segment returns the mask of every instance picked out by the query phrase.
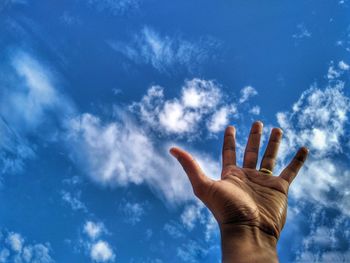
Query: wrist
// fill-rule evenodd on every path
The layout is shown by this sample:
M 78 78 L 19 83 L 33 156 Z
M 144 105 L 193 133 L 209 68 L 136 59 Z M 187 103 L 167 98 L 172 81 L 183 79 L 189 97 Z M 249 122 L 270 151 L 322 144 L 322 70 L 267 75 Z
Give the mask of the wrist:
M 276 251 L 277 244 L 277 240 L 275 236 L 266 233 L 255 226 L 243 225 L 237 225 L 225 224 L 220 226 L 222 249 L 222 262 L 225 263 L 238 262 L 236 263 L 263 262 L 267 263 L 271 262 L 278 262 L 277 249 Z

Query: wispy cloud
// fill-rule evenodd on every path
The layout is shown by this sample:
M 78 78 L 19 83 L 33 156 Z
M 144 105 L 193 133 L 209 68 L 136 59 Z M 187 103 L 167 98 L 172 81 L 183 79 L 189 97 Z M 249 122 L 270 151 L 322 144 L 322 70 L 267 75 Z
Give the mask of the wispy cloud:
M 177 256 L 184 262 L 195 263 L 199 261 L 207 255 L 209 251 L 207 247 L 203 245 L 200 241 L 198 241 L 190 240 L 178 247 L 177 252 Z
M 25 165 L 25 161 L 35 158 L 35 149 L 29 144 L 25 138 L 20 135 L 13 129 L 12 129 L 4 119 L 0 117 L 0 136 L 2 139 L 0 142 L 0 156 L 1 170 L 1 174 L 14 173 L 23 171 Z
M 75 155 L 76 161 L 84 167 L 88 175 L 97 183 L 108 186 L 126 186 L 131 183 L 139 185 L 145 183 L 162 198 L 164 198 L 171 204 L 188 200 L 194 199 L 188 180 L 184 174 L 179 173 L 178 164 L 168 155 L 169 142 L 165 143 L 161 146 L 156 147 L 151 137 L 148 136 L 145 131 L 133 122 L 131 118 L 124 116 L 114 122 L 104 123 L 97 117 L 90 114 L 84 114 L 72 120 L 70 124 L 70 131 L 67 136 L 67 140 L 71 150 Z M 204 155 L 198 154 L 197 157 L 209 174 L 218 174 L 216 162 Z
M 219 41 L 210 37 L 204 37 L 196 41 L 190 41 L 178 36 L 173 36 L 163 35 L 157 32 L 153 29 L 149 27 L 144 27 L 139 34 L 135 35 L 129 43 L 114 41 L 109 41 L 109 45 L 116 51 L 119 52 L 125 56 L 130 60 L 138 64 L 149 64 L 159 71 L 164 72 L 174 72 L 179 66 L 190 71 L 195 71 L 204 62 L 215 57 L 215 52 L 220 45 Z
M 16 127 L 27 130 L 36 128 L 45 121 L 44 114 L 48 114 L 50 112 L 56 115 L 61 115 L 66 116 L 70 114 L 74 111 L 73 107 L 68 98 L 61 94 L 54 85 L 55 78 L 52 72 L 27 53 L 19 52 L 12 58 L 12 63 L 15 70 L 20 79 L 19 83 L 16 83 L 6 94 L 6 102 L 4 101 L 5 97 L 1 99 L 2 105 L 0 109 L 3 116 Z
M 145 210 L 146 205 L 141 203 L 134 202 L 122 202 L 120 205 L 119 209 L 121 210 L 124 216 L 126 222 L 132 225 L 136 225 L 137 223 L 141 222 L 142 218 L 145 214 L 146 211 Z
M 258 93 L 256 89 L 254 87 L 250 86 L 248 86 L 244 87 L 241 91 L 241 96 L 239 100 L 239 103 L 243 103 L 247 101 L 250 98 L 257 95 Z
M 349 70 L 350 66 L 342 60 L 335 64 L 334 61 L 331 61 L 328 69 L 327 78 L 330 80 L 337 80 Z
M 308 29 L 306 28 L 305 24 L 302 23 L 297 25 L 297 32 L 291 36 L 295 39 L 300 39 L 298 40 L 302 39 L 309 38 L 312 36 Z
M 77 211 L 80 210 L 86 212 L 87 212 L 87 208 L 85 204 L 81 201 L 81 191 L 79 190 L 75 190 L 75 193 L 64 190 L 62 190 L 61 193 L 62 200 L 69 205 L 72 209 L 73 210 Z
M 81 25 L 82 23 L 82 21 L 79 16 L 74 15 L 67 11 L 64 11 L 60 18 L 61 22 L 66 25 L 69 26 L 77 25 Z
M 77 211 L 88 212 L 88 210 L 86 204 L 82 201 L 81 178 L 77 176 L 73 176 L 63 180 L 62 182 L 64 186 L 64 187 L 60 192 L 61 197 L 63 202 L 69 206 L 70 206 L 73 211 Z
M 18 51 L 11 56 L 10 60 L 11 68 L 3 69 L 9 72 L 9 77 L 1 79 L 2 91 L 0 94 L 0 134 L 2 134 L 4 139 L 0 142 L 0 154 L 3 165 L 2 172 L 13 171 L 20 171 L 23 167 L 25 161 L 35 157 L 35 147 L 26 140 L 27 135 L 41 134 L 37 132 L 45 130 L 44 134 L 48 134 L 57 128 L 55 120 L 61 121 L 73 112 L 74 108 L 68 98 L 59 92 L 54 85 L 54 75 L 49 69 L 49 67 L 45 67 L 30 54 L 22 51 Z
M 14 5 L 25 5 L 27 4 L 27 0 L 4 0 L 6 1 L 1 1 L 0 4 L 0 12 L 1 12 L 6 9 L 9 8 Z
M 201 227 L 205 230 L 203 233 L 206 241 L 216 238 L 217 230 L 218 232 L 218 227 L 217 223 L 215 219 L 211 213 L 201 202 L 197 200 L 197 202 L 194 202 L 185 206 L 182 213 L 181 212 L 180 218 L 182 223 L 188 231 L 192 231 L 195 227 Z
M 101 12 L 102 11 L 110 12 L 112 14 L 116 15 L 123 14 L 129 11 L 134 10 L 139 8 L 142 1 L 143 0 L 88 0 L 87 3 L 93 7 L 95 9 Z
M 311 212 L 311 219 L 308 223 L 310 226 L 310 231 L 302 240 L 302 244 L 296 254 L 296 262 L 348 262 L 350 259 L 350 254 L 348 248 L 350 236 L 349 225 L 349 218 L 342 215 L 337 217 L 331 216 L 324 216 L 324 211 L 320 206 Z

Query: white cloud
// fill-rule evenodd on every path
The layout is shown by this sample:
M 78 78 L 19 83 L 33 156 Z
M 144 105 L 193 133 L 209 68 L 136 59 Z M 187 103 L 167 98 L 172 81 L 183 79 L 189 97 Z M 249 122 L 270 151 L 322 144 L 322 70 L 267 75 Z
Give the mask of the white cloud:
M 338 64 L 338 66 L 340 69 L 345 71 L 350 69 L 350 66 L 346 63 L 344 61 L 340 61 Z
M 12 233 L 9 233 L 7 238 L 7 242 L 10 246 L 13 251 L 20 253 L 22 251 L 23 241 L 24 241 L 20 234 L 11 232 Z
M 285 134 L 286 140 L 283 141 L 284 150 L 294 150 L 296 146 L 307 145 L 314 156 L 324 157 L 330 154 L 338 153 L 342 152 L 341 138 L 345 135 L 345 126 L 348 120 L 348 114 L 350 110 L 349 98 L 344 94 L 343 87 L 343 83 L 338 83 L 333 86 L 330 86 L 323 90 L 316 87 L 312 87 L 303 93 L 298 101 L 293 105 L 293 109 L 291 113 L 277 113 L 277 119 L 281 128 L 285 130 Z
M 203 111 L 206 111 L 211 108 L 216 107 L 219 103 L 219 101 L 222 97 L 221 91 L 217 85 L 212 81 L 207 81 L 199 79 L 194 79 L 190 81 L 187 81 L 185 85 L 182 89 L 181 100 L 183 106 L 187 108 L 200 109 Z
M 345 72 L 349 70 L 350 66 L 343 61 L 339 61 L 337 65 L 336 64 L 335 66 L 333 61 L 331 61 L 328 69 L 327 78 L 330 80 L 335 80 L 340 78 Z
M 350 147 L 346 143 L 348 135 L 350 104 L 350 99 L 346 94 L 344 87 L 345 83 L 340 80 L 344 70 L 341 65 L 335 66 L 332 61 L 328 75 L 328 84 L 325 89 L 321 89 L 314 85 L 303 93 L 290 112 L 281 112 L 277 114 L 277 120 L 284 132 L 284 138 L 281 145 L 279 157 L 279 169 L 288 163 L 299 146 L 306 145 L 310 150 L 309 157 L 300 173 L 296 178 L 290 189 L 290 195 L 296 202 L 289 209 L 293 217 L 290 222 L 294 221 L 298 214 L 302 214 L 305 208 L 302 204 L 306 203 L 308 207 L 319 208 L 319 211 L 308 212 L 308 216 L 317 218 L 308 222 L 311 232 L 304 238 L 301 249 L 297 253 L 296 262 L 346 262 L 350 259 L 348 251 L 343 250 L 344 245 L 348 245 L 349 235 L 348 226 L 350 211 L 350 173 L 347 153 Z M 335 213 L 325 212 L 326 208 L 339 211 Z M 336 223 L 339 217 L 343 219 L 343 223 Z M 327 213 L 327 219 L 323 219 Z M 327 223 L 319 222 L 323 220 Z
M 180 97 L 167 100 L 165 100 L 163 87 L 153 86 L 148 89 L 147 93 L 140 102 L 134 104 L 130 107 L 133 112 L 137 113 L 144 122 L 154 129 L 161 133 L 175 134 L 179 135 L 184 134 L 188 135 L 198 133 L 198 127 L 205 124 L 210 132 L 219 132 L 224 126 L 228 124 L 230 118 L 238 112 L 234 104 L 225 105 L 225 98 L 217 84 L 213 81 L 203 80 L 196 78 L 185 82 L 184 86 L 182 87 Z
M 103 124 L 100 119 L 90 114 L 84 114 L 70 121 L 70 132 L 67 138 L 67 144 L 75 155 L 76 161 L 81 164 L 91 178 L 99 184 L 111 186 L 125 186 L 131 183 L 136 184 L 146 184 L 162 198 L 166 200 L 171 204 L 194 199 L 189 182 L 185 174 L 181 172 L 179 164 L 168 154 L 169 144 L 165 143 L 156 147 L 152 139 L 138 126 L 134 124 L 130 117 L 122 116 L 119 121 Z M 208 175 L 214 176 L 219 174 L 218 164 L 210 158 L 201 154 L 194 152 L 199 162 L 208 173 Z
M 259 115 L 261 110 L 259 106 L 255 106 L 253 107 L 249 110 L 249 114 L 250 113 L 254 115 Z
M 250 98 L 257 95 L 258 93 L 255 88 L 254 88 L 251 86 L 248 86 L 244 87 L 241 91 L 241 96 L 239 100 L 239 103 L 243 103 L 247 101 Z
M 87 221 L 84 226 L 84 231 L 91 239 L 95 239 L 99 237 L 104 231 L 105 233 L 105 228 L 102 222 L 95 223 L 91 221 Z
M 28 244 L 21 234 L 13 232 L 2 232 L 5 238 L 5 242 L 2 244 L 0 243 L 2 249 L 0 252 L 0 262 L 5 262 L 28 263 L 28 262 L 35 263 L 52 263 L 55 261 L 51 258 L 50 253 L 51 249 L 49 243 L 43 244 L 39 243 L 33 244 Z
M 85 212 L 87 212 L 87 208 L 84 203 L 80 200 L 81 192 L 82 191 L 77 190 L 73 193 L 64 190 L 62 191 L 61 192 L 61 196 L 63 201 L 70 205 L 70 207 L 74 210 L 81 210 Z
M 328 200 L 323 196 L 332 188 L 330 187 L 335 187 L 338 181 L 336 177 L 338 172 L 331 159 L 322 159 L 320 160 L 310 160 L 304 170 L 301 176 L 295 180 L 295 186 L 291 189 L 293 196 L 299 198 L 303 197 L 306 198 L 307 196 L 312 200 L 322 201 L 322 205 L 329 205 Z M 306 192 L 302 192 L 306 189 L 310 190 Z M 317 180 L 315 180 L 315 176 L 317 176 Z
M 338 82 L 322 90 L 316 87 L 312 87 L 303 93 L 298 101 L 294 104 L 291 112 L 277 113 L 277 120 L 284 132 L 284 139 L 282 142 L 280 152 L 280 167 L 284 166 L 291 157 L 291 153 L 296 151 L 299 146 L 306 145 L 310 150 L 310 156 L 300 174 L 296 179 L 291 188 L 291 193 L 294 198 L 303 198 L 309 201 L 319 203 L 325 206 L 330 206 L 339 208 L 344 214 L 350 214 L 350 210 L 347 204 L 349 200 L 349 184 L 344 182 L 349 182 L 349 171 L 347 171 L 346 165 L 339 159 L 336 156 L 345 152 L 347 147 L 343 142 L 346 138 L 346 133 L 348 122 L 348 117 L 350 110 L 350 100 L 344 93 L 343 83 Z M 328 193 L 335 189 L 339 194 L 339 198 L 336 202 L 329 199 Z
M 84 160 L 90 160 L 90 165 L 92 169 L 90 173 L 93 179 L 103 184 L 116 182 L 121 185 L 125 185 L 131 182 L 139 185 L 144 179 L 142 175 L 147 167 L 154 151 L 152 143 L 144 133 L 131 123 L 126 122 L 124 128 L 121 123 L 113 122 L 106 125 L 102 124 L 99 118 L 89 114 L 84 114 L 71 121 L 69 140 L 75 141 L 80 147 L 78 151 L 82 153 L 80 157 Z
M 216 133 L 223 130 L 229 123 L 229 117 L 237 112 L 237 110 L 235 106 L 231 105 L 232 106 L 223 106 L 215 112 L 213 114 L 207 123 L 207 127 L 210 132 Z
M 110 41 L 109 44 L 114 50 L 121 53 L 134 62 L 140 64 L 149 64 L 159 71 L 166 72 L 175 70 L 176 66 L 181 66 L 191 71 L 196 69 L 203 62 L 214 56 L 212 52 L 216 50 L 219 45 L 218 41 L 211 38 L 203 38 L 198 41 L 192 42 L 183 39 L 179 37 L 173 37 L 161 35 L 150 27 L 144 27 L 140 33 L 134 36 L 134 38 L 130 43 L 116 42 Z
M 341 73 L 337 70 L 336 69 L 333 65 L 331 65 L 328 70 L 327 77 L 329 79 L 335 79 L 339 77 L 340 77 Z
M 37 244 L 33 245 L 29 245 L 23 248 L 22 259 L 23 257 L 24 262 L 39 263 L 49 263 L 54 262 L 49 254 L 50 253 L 50 249 L 48 245 L 40 244 Z
M 159 123 L 165 130 L 169 132 L 180 133 L 192 131 L 194 130 L 194 125 L 200 121 L 201 117 L 199 113 L 192 111 L 186 111 L 182 104 L 176 101 L 172 102 L 165 102 L 163 110 L 159 114 Z
M 136 203 L 127 202 L 122 204 L 122 210 L 124 214 L 125 218 L 126 221 L 131 224 L 134 225 L 139 222 L 140 222 L 142 217 L 145 213 L 144 205 L 137 203 Z
M 108 242 L 100 240 L 101 241 L 98 241 L 91 246 L 90 255 L 91 259 L 97 262 L 103 262 L 114 261 L 115 259 L 115 255 L 113 251 Z
M 84 249 L 88 250 L 89 255 L 92 261 L 97 262 L 113 262 L 115 259 L 115 253 L 112 248 L 110 244 L 106 241 L 101 239 L 101 235 L 108 233 L 107 229 L 102 222 L 94 222 L 88 219 L 83 226 L 83 232 L 89 237 L 85 240 L 82 240 L 81 243 L 83 245 Z

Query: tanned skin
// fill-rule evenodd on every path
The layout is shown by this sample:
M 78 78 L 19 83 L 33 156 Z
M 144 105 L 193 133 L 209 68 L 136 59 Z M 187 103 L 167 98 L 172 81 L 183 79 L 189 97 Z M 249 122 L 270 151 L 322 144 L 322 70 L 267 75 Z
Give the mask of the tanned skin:
M 264 125 L 259 121 L 252 124 L 244 155 L 243 167 L 237 167 L 236 162 L 235 131 L 234 126 L 228 126 L 225 131 L 222 153 L 222 171 L 220 180 L 214 180 L 206 176 L 194 158 L 187 152 L 177 147 L 170 148 L 170 153 L 179 161 L 186 173 L 192 185 L 194 193 L 212 212 L 218 223 L 221 235 L 222 263 L 278 262 L 278 258 L 276 248 L 279 237 L 286 220 L 288 193 L 290 185 L 307 158 L 308 150 L 304 147 L 300 148 L 288 166 L 284 168 L 280 175 L 276 176 L 259 171 L 262 167 L 273 172 L 278 150 L 282 137 L 282 130 L 278 128 L 272 129 L 268 144 L 262 159 L 259 170 L 256 169 L 258 159 L 261 137 Z

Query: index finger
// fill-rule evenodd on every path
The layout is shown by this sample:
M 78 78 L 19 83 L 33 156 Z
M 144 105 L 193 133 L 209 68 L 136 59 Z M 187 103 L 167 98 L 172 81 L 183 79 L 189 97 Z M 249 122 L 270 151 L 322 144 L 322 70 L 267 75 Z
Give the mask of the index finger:
M 225 131 L 222 152 L 222 162 L 223 168 L 224 168 L 231 165 L 236 165 L 236 155 L 235 136 L 235 128 L 232 126 L 228 126 Z

